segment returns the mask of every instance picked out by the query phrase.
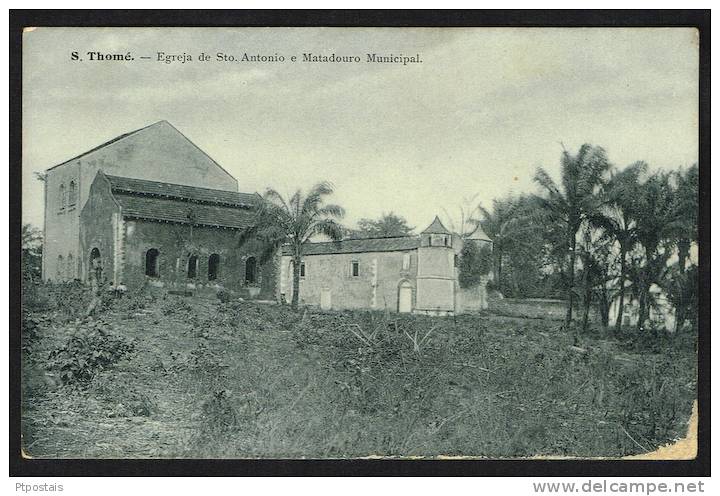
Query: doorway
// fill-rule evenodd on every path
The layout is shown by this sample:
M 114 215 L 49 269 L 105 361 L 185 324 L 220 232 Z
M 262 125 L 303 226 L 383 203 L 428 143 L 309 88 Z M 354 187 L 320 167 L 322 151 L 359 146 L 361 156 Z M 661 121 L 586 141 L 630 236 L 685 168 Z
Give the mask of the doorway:
M 410 313 L 412 310 L 412 285 L 408 281 L 404 281 L 399 285 L 398 308 L 398 313 Z

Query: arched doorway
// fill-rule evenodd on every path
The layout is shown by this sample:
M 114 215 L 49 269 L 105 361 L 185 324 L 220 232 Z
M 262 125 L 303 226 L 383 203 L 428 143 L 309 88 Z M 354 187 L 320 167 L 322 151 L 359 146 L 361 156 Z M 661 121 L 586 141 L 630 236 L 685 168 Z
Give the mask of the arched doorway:
M 159 252 L 156 248 L 152 248 L 146 251 L 145 270 L 145 275 L 151 277 L 159 277 Z
M 188 260 L 187 275 L 188 279 L 194 279 L 197 277 L 198 257 L 195 255 L 191 255 Z
M 101 254 L 98 248 L 94 247 L 90 252 L 89 261 L 89 270 L 87 275 L 88 279 L 88 282 L 100 282 L 102 277 L 102 263 Z
M 220 256 L 217 254 L 211 254 L 208 260 L 208 280 L 210 281 L 218 279 L 219 272 Z
M 412 285 L 406 280 L 400 283 L 398 291 L 398 313 L 410 313 L 412 310 Z
M 253 284 L 256 282 L 257 276 L 256 272 L 257 268 L 256 257 L 250 257 L 246 260 L 245 267 L 245 280 L 246 284 Z

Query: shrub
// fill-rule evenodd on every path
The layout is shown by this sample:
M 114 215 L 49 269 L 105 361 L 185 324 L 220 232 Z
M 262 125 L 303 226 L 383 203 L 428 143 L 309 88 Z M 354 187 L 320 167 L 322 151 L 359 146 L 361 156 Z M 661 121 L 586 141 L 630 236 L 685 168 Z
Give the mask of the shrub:
M 222 288 L 217 291 L 216 295 L 219 300 L 223 303 L 228 303 L 232 301 L 237 299 L 236 295 L 233 291 L 223 288 Z
M 59 376 L 63 383 L 84 385 L 91 381 L 99 371 L 110 367 L 135 350 L 135 343 L 125 337 L 109 333 L 99 324 L 95 323 L 78 328 L 61 347 L 50 352 L 49 357 L 51 368 L 58 370 Z
M 181 298 L 174 298 L 166 300 L 166 301 L 162 308 L 162 313 L 167 316 L 179 313 L 187 313 L 192 311 L 192 307 L 184 300 Z

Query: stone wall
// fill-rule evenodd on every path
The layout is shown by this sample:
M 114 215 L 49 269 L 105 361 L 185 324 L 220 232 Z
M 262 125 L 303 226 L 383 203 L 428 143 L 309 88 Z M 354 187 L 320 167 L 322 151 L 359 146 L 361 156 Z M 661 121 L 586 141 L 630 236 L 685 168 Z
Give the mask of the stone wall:
M 398 293 L 400 284 L 405 280 L 411 284 L 413 292 L 413 308 L 415 304 L 415 279 L 417 272 L 417 250 L 407 251 L 312 255 L 303 257 L 305 268 L 305 275 L 300 282 L 300 304 L 320 306 L 323 293 L 327 296 L 329 291 L 330 308 L 335 309 L 369 309 L 388 310 L 395 313 L 398 309 Z M 292 278 L 291 257 L 283 256 L 281 260 L 280 292 L 284 294 L 285 301 L 290 302 L 292 298 Z M 352 265 L 354 261 L 358 262 L 358 276 L 352 276 Z M 406 256 L 408 260 L 407 268 L 403 269 Z
M 184 287 L 189 282 L 199 289 L 219 286 L 237 290 L 245 288 L 246 264 L 248 258 L 256 255 L 252 250 L 238 248 L 238 234 L 237 230 L 200 226 L 192 227 L 192 235 L 190 225 L 126 219 L 124 223 L 124 250 L 122 275 L 124 283 L 129 287 L 137 287 L 147 283 L 167 288 Z M 273 262 L 262 266 L 258 264 L 257 275 L 257 283 L 251 286 L 259 288 L 258 297 L 271 299 L 275 299 L 275 271 Z M 152 248 L 159 250 L 158 277 L 148 277 L 145 273 L 146 252 Z M 219 269 L 216 280 L 209 280 L 209 256 L 217 253 L 220 258 Z M 187 277 L 188 259 L 191 253 L 198 257 L 196 277 L 189 281 Z
M 233 191 L 238 191 L 237 180 L 224 170 L 169 123 L 161 121 L 131 135 L 48 170 L 45 182 L 46 192 L 43 265 L 43 278 L 56 280 L 60 274 L 63 281 L 79 277 L 79 264 L 71 270 L 57 266 L 58 255 L 62 255 L 65 264 L 70 253 L 76 262 L 78 258 L 80 232 L 79 217 L 89 195 L 91 186 L 99 170 L 112 175 Z M 62 183 L 67 190 L 70 180 L 75 180 L 77 191 L 77 206 L 60 211 L 59 188 Z
M 74 279 L 78 276 L 79 231 L 79 218 L 81 209 L 84 204 L 79 196 L 80 170 L 78 164 L 71 164 L 54 170 L 45 177 L 45 205 L 43 259 L 43 280 L 66 281 Z M 68 199 L 71 181 L 76 185 L 76 194 L 74 199 Z M 61 184 L 64 188 L 66 197 L 65 206 L 63 207 L 61 197 Z M 61 255 L 63 263 L 58 262 Z M 67 263 L 72 257 L 72 264 Z
M 114 275 L 116 271 L 115 263 L 116 259 L 115 249 L 119 216 L 119 207 L 111 194 L 109 182 L 103 176 L 98 176 L 95 182 L 92 195 L 83 208 L 80 215 L 80 249 L 79 278 L 87 283 L 90 272 L 90 254 L 94 247 L 99 250 L 102 268 L 102 275 L 106 282 L 114 282 Z

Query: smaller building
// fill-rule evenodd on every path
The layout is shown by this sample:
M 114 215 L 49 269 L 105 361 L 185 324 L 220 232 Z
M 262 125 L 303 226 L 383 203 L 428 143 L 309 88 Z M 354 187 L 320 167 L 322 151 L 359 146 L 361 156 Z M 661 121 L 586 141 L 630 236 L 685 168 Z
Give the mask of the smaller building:
M 129 288 L 147 286 L 196 290 L 226 288 L 246 291 L 251 296 L 275 298 L 276 275 L 271 264 L 261 266 L 251 244 L 241 249 L 238 244 L 239 233 L 251 224 L 254 209 L 261 200 L 258 195 L 107 175 L 99 170 L 91 186 L 87 201 L 81 212 L 80 233 L 80 278 L 86 282 L 99 281 L 116 286 L 122 284 Z
M 299 300 L 301 304 L 318 306 L 324 309 L 371 309 L 405 313 L 419 313 L 431 315 L 452 315 L 487 307 L 485 281 L 474 288 L 460 289 L 458 282 L 457 260 L 465 242 L 484 243 L 490 240 L 480 237 L 464 240 L 461 236 L 451 233 L 437 217 L 419 236 L 355 239 L 304 244 L 301 255 Z M 292 301 L 293 262 L 290 249 L 286 245 L 281 252 L 279 283 L 280 296 L 286 301 Z

